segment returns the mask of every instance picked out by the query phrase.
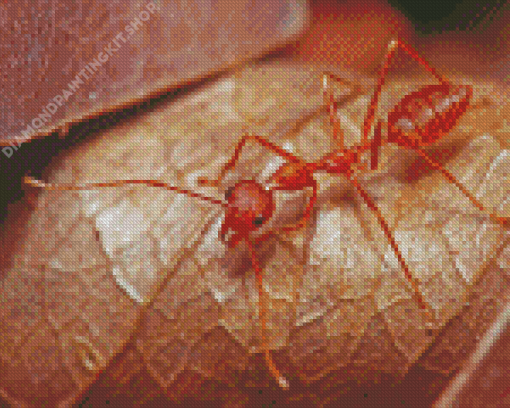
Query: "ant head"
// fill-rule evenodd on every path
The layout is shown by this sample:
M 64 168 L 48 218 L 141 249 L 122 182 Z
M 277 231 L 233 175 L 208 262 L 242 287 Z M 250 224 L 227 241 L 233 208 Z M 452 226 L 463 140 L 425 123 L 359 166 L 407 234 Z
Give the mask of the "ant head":
M 241 239 L 247 239 L 249 234 L 253 231 L 257 230 L 269 220 L 273 214 L 275 208 L 272 191 L 264 189 L 260 184 L 252 180 L 245 180 L 239 182 L 227 190 L 225 197 L 228 203 L 229 208 L 226 213 L 225 219 L 220 234 L 220 238 L 228 243 L 229 247 L 234 247 Z M 230 231 L 233 233 L 227 241 L 225 237 Z

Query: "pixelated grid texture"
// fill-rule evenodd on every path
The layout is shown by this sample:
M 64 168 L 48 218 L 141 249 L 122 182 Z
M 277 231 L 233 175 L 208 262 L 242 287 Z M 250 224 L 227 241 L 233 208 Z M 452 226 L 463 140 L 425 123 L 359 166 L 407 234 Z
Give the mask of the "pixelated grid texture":
M 381 381 L 382 376 L 403 377 L 418 363 L 430 371 L 446 375 L 457 369 L 506 302 L 509 258 L 507 228 L 488 216 L 509 217 L 508 195 L 510 160 L 507 143 L 508 94 L 491 81 L 472 82 L 455 72 L 438 88 L 439 81 L 422 67 L 420 75 L 388 75 L 373 122 L 382 135 L 377 169 L 371 169 L 372 143 L 363 147 L 363 128 L 379 79 L 330 68 L 326 73 L 317 64 L 283 58 L 259 61 L 209 83 L 128 123 L 121 123 L 74 147 L 55 160 L 43 175 L 44 180 L 60 186 L 117 180 L 153 180 L 181 189 L 179 193 L 151 183 L 64 191 L 42 188 L 8 219 L 10 258 L 3 271 L 0 298 L 0 385 L 3 395 L 17 406 L 65 406 L 107 371 L 111 389 L 128 384 L 142 406 L 167 406 L 193 396 L 193 406 L 261 406 L 261 402 L 278 406 L 336 406 L 344 385 L 354 378 L 359 382 Z M 394 136 L 396 127 L 413 135 L 412 146 L 423 146 L 425 157 Z M 232 157 L 239 159 L 216 186 L 202 186 L 201 178 L 216 179 Z M 388 115 L 407 94 L 407 110 L 399 117 Z M 290 389 L 284 392 L 274 377 L 276 370 L 289 381 Z M 472 200 L 444 176 L 451 173 L 472 196 Z M 462 104 L 465 93 L 460 84 L 473 86 L 469 107 Z M 393 65 L 409 57 L 400 48 Z M 459 119 L 449 117 L 443 112 L 452 105 Z M 427 164 L 425 156 L 438 163 L 444 172 Z M 164 399 L 151 402 L 153 393 Z M 432 116 L 438 121 L 425 128 Z M 428 132 L 415 131 L 417 124 Z

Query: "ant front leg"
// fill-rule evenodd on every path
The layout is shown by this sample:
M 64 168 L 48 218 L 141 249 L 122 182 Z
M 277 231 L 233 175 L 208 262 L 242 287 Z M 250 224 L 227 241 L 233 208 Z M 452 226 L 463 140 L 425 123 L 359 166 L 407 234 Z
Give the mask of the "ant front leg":
M 259 264 L 253 243 L 248 239 L 246 239 L 247 244 L 250 252 L 252 265 L 255 271 L 258 289 L 259 298 L 258 299 L 259 317 L 261 325 L 261 330 L 262 348 L 264 353 L 264 357 L 268 368 L 271 374 L 276 380 L 282 389 L 287 390 L 289 389 L 289 383 L 280 373 L 273 360 L 267 342 L 267 322 L 266 317 L 267 309 L 266 292 L 263 288 L 263 274 Z
M 269 149 L 279 155 L 294 163 L 301 163 L 300 159 L 264 138 L 256 135 L 251 135 L 245 134 L 236 146 L 234 153 L 230 160 L 223 166 L 223 167 L 217 180 L 212 180 L 205 178 L 199 178 L 197 182 L 201 185 L 214 186 L 218 186 L 221 181 L 227 172 L 235 167 L 236 164 L 239 159 L 240 155 L 248 140 L 252 140 Z
M 294 231 L 296 231 L 305 226 L 309 219 L 317 199 L 317 195 L 318 189 L 317 182 L 313 179 L 312 190 L 312 196 L 309 201 L 301 219 L 299 222 L 292 226 L 283 227 L 281 231 L 288 233 Z
M 311 215 L 317 199 L 318 187 L 317 183 L 313 178 L 311 181 L 312 192 L 312 196 L 309 201 L 301 218 L 297 223 L 290 226 L 286 226 L 279 229 L 280 232 L 288 233 L 299 230 L 305 226 L 309 219 Z M 260 236 L 255 239 L 255 243 L 257 244 L 266 240 L 274 232 L 268 232 Z

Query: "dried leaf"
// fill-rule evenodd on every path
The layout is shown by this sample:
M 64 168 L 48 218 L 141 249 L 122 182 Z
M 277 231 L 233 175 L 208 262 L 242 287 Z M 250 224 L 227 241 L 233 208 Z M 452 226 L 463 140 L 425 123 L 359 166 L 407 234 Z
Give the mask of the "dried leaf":
M 173 387 L 189 374 L 225 384 L 247 385 L 244 375 L 258 369 L 252 354 L 260 351 L 260 326 L 257 318 L 258 294 L 245 246 L 228 249 L 217 238 L 223 215 L 221 209 L 189 197 L 154 188 L 119 187 L 80 192 L 42 191 L 21 233 L 2 282 L 2 319 L 3 331 L 1 383 L 5 394 L 19 406 L 34 406 L 35 397 L 52 399 L 63 406 L 91 383 L 131 338 L 144 369 L 174 398 Z M 415 276 L 422 281 L 421 291 L 441 319 L 436 326 L 427 326 L 403 274 L 373 214 L 342 177 L 320 176 L 321 192 L 311 223 L 299 232 L 267 241 L 258 252 L 270 301 L 268 343 L 283 371 L 295 382 L 312 383 L 349 365 L 405 373 L 424 353 L 447 323 L 461 313 L 464 302 L 487 277 L 502 273 L 490 266 L 505 242 L 502 229 L 480 214 L 457 190 L 432 171 L 411 182 L 405 177 L 415 158 L 401 148 L 384 148 L 381 170 L 359 178 L 383 211 Z M 77 183 L 118 179 L 158 179 L 217 198 L 234 181 L 253 177 L 261 182 L 282 160 L 256 145 L 248 149 L 220 189 L 197 187 L 196 178 L 216 175 L 250 122 L 250 129 L 310 161 L 334 148 L 327 116 L 322 108 L 321 75 L 307 66 L 277 63 L 258 64 L 159 110 L 104 133 L 66 153 L 49 167 L 44 177 L 52 182 Z M 507 216 L 505 183 L 500 182 L 508 167 L 507 152 L 496 139 L 475 126 L 480 120 L 488 127 L 508 111 L 507 103 L 469 111 L 442 145 L 459 146 L 458 140 L 466 140 L 446 166 L 472 189 L 486 205 Z M 357 143 L 369 98 L 370 94 L 346 99 L 339 114 L 348 144 Z M 280 193 L 274 226 L 298 218 L 304 207 L 304 196 Z M 381 109 L 386 112 L 393 98 L 419 86 L 419 82 L 390 83 Z M 385 331 L 392 348 L 382 351 L 373 345 L 376 326 Z M 477 85 L 474 104 L 497 90 L 493 84 Z M 16 380 L 21 377 L 31 382 L 33 394 L 16 394 Z M 347 95 L 354 90 L 343 84 L 336 94 Z M 296 118 L 311 118 L 293 131 Z M 456 331 L 451 339 L 434 344 L 458 343 Z M 245 111 L 248 104 L 255 107 L 250 118 Z M 256 94 L 262 108 L 253 102 Z
M 20 407 L 20 399 L 40 406 L 33 396 L 57 400 L 63 406 L 94 380 L 94 371 L 108 370 L 132 387 L 137 377 L 172 401 L 183 402 L 191 395 L 200 395 L 208 406 L 258 406 L 277 398 L 290 406 L 337 406 L 351 378 L 363 384 L 384 371 L 397 378 L 420 364 L 444 373 L 456 369 L 506 300 L 507 233 L 486 218 L 436 172 L 424 170 L 423 163 L 407 150 L 385 147 L 380 170 L 359 178 L 384 213 L 414 274 L 422 279 L 421 292 L 440 314 L 439 325 L 427 326 L 383 233 L 373 215 L 343 177 L 319 176 L 320 192 L 314 216 L 306 228 L 289 236 L 282 234 L 264 244 L 256 251 L 264 268 L 264 286 L 270 297 L 269 342 L 278 366 L 293 381 L 290 393 L 278 390 L 258 355 L 260 348 L 260 324 L 257 318 L 258 296 L 248 254 L 242 246 L 228 251 L 217 239 L 223 211 L 182 195 L 150 188 L 120 188 L 78 192 L 42 191 L 26 221 L 15 211 L 9 221 L 13 250 L 2 276 L 2 332 L 0 383 L 5 394 Z M 311 161 L 332 150 L 331 130 L 322 106 L 321 74 L 317 67 L 277 63 L 259 63 L 149 114 L 97 136 L 56 159 L 43 178 L 56 182 L 77 182 L 153 177 L 218 198 L 234 181 L 245 178 L 265 179 L 283 161 L 257 146 L 247 148 L 242 160 L 220 189 L 198 188 L 195 180 L 201 176 L 215 177 L 246 128 Z M 451 79 L 457 83 L 475 83 L 474 105 L 449 135 L 428 152 L 442 160 L 488 207 L 508 217 L 508 90 L 500 83 L 455 75 Z M 367 93 L 355 98 L 346 97 L 353 89 L 339 85 L 340 117 L 348 145 L 358 142 L 373 83 L 338 72 L 342 76 L 362 82 Z M 402 74 L 387 85 L 380 110 L 382 118 L 403 95 L 432 80 L 424 75 L 414 80 Z M 297 220 L 306 203 L 305 194 L 280 194 L 273 227 Z M 14 385 L 19 375 L 35 383 L 33 395 L 21 395 Z M 35 356 L 30 366 L 26 355 Z

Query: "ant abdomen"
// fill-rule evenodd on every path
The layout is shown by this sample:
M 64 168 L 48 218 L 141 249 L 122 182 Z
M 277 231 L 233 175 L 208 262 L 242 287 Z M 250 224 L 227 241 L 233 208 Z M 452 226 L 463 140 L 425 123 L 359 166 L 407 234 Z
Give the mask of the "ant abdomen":
M 468 108 L 473 91 L 470 85 L 459 85 L 439 84 L 425 86 L 405 96 L 402 100 L 388 116 L 388 142 L 397 144 L 402 147 L 412 148 L 416 149 L 433 143 L 440 139 L 456 125 L 458 120 Z

